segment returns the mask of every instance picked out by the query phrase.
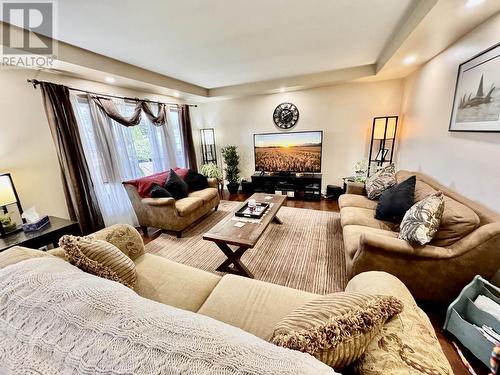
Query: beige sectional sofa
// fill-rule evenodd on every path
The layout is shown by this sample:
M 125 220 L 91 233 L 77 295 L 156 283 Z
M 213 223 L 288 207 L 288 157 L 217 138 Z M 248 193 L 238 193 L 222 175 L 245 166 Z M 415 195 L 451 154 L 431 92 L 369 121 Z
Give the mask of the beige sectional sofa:
M 363 185 L 358 183 L 348 186 L 347 194 L 341 196 L 339 202 L 344 240 L 347 269 L 350 277 L 366 271 L 383 271 L 393 274 L 403 282 L 417 299 L 436 301 L 447 303 L 457 296 L 460 291 L 477 273 L 490 280 L 500 267 L 500 216 L 480 205 L 447 188 L 428 176 L 417 172 L 399 171 L 396 176 L 398 184 L 414 174 L 417 178 L 414 201 L 418 201 L 438 190 L 445 194 L 445 210 L 439 231 L 434 239 L 430 244 L 423 246 L 412 244 L 398 238 L 398 225 L 375 219 L 375 210 L 378 202 L 369 200 L 364 193 Z
M 142 237 L 134 228 L 124 225 L 116 225 L 95 233 L 94 237 L 111 242 L 133 260 L 136 266 L 137 278 L 136 292 L 143 297 L 162 303 L 208 316 L 242 329 L 266 340 L 271 337 L 275 324 L 294 309 L 317 297 L 317 295 L 265 282 L 233 275 L 221 276 L 180 264 L 156 255 L 145 253 Z M 420 368 L 424 368 L 434 374 L 452 374 L 452 371 L 440 347 L 429 319 L 417 305 L 406 287 L 395 277 L 383 272 L 366 272 L 355 277 L 348 284 L 346 290 L 352 292 L 379 294 L 395 296 L 404 302 L 404 311 L 385 325 L 382 331 L 371 342 L 363 358 L 345 373 L 376 374 L 421 374 Z M 17 247 L 0 254 L 0 268 L 40 254 L 40 251 Z M 51 254 L 64 258 L 64 252 L 60 249 L 53 249 Z
M 188 197 L 177 200 L 173 198 L 141 198 L 136 187 L 130 184 L 124 183 L 124 186 L 127 192 L 141 227 L 145 235 L 147 235 L 147 228 L 152 227 L 176 232 L 179 238 L 183 230 L 208 213 L 213 209 L 217 210 L 220 200 L 217 187 L 218 183 L 216 179 L 210 178 L 208 181 L 209 187 L 205 189 L 189 193 Z

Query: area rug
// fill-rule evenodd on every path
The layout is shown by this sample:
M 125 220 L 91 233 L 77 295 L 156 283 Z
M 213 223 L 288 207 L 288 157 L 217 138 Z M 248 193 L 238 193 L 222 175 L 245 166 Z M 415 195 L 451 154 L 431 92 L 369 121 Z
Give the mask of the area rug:
M 340 216 L 337 212 L 322 211 L 287 207 L 282 207 L 278 215 L 284 224 L 270 224 L 255 247 L 246 251 L 241 260 L 254 275 L 256 279 L 319 294 L 325 294 L 344 290 L 347 281 Z M 218 211 L 213 212 L 184 232 L 181 239 L 164 232 L 157 238 L 146 245 L 146 251 L 191 266 L 221 275 L 216 269 L 226 258 L 214 243 L 202 239 L 202 235 L 217 223 L 240 206 L 240 202 L 221 201 Z

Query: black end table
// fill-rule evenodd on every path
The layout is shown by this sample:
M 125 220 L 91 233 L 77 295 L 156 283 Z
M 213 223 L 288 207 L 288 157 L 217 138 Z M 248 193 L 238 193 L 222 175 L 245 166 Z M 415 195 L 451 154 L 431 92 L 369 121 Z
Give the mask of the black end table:
M 66 234 L 81 235 L 80 228 L 78 222 L 53 216 L 49 216 L 50 223 L 38 231 L 28 232 L 21 231 L 5 235 L 4 237 L 0 237 L 0 252 L 14 246 L 22 246 L 37 249 L 51 244 L 57 247 L 60 237 Z

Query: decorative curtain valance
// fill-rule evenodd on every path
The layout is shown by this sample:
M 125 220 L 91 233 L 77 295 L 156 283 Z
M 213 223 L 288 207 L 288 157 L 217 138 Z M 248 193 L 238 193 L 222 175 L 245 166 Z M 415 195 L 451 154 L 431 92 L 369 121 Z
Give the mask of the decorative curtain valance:
M 158 104 L 158 113 L 155 117 L 154 115 L 149 104 L 149 103 L 142 101 L 142 109 L 150 121 L 155 125 L 160 126 L 166 124 L 167 120 L 167 107 L 165 104 L 161 103 Z
M 92 100 L 111 118 L 122 125 L 129 127 L 138 125 L 141 120 L 142 110 L 154 125 L 159 126 L 165 125 L 167 121 L 166 105 L 162 103 L 158 103 L 158 112 L 156 116 L 154 115 L 148 102 L 139 100 L 136 104 L 132 116 L 128 118 L 121 114 L 113 100 L 109 98 L 95 96 L 91 96 Z

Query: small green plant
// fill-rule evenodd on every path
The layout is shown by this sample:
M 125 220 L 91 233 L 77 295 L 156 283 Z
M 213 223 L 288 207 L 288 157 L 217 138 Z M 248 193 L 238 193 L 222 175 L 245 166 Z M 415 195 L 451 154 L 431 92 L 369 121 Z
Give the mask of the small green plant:
M 10 213 L 5 213 L 7 214 L 0 214 L 0 226 L 1 224 L 6 232 L 7 232 L 11 231 L 15 229 L 17 225 L 10 215 Z
M 354 166 L 355 180 L 357 182 L 365 182 L 368 176 L 368 169 L 370 169 L 370 175 L 372 175 L 384 167 L 379 166 L 377 162 L 373 162 L 369 163 L 368 159 L 358 161 Z
M 369 160 L 366 159 L 358 161 L 354 166 L 355 178 L 356 182 L 363 182 L 366 180 L 368 169 L 368 161 Z
M 201 174 L 207 177 L 208 178 L 215 178 L 220 181 L 223 177 L 222 170 L 214 163 L 208 163 L 201 166 Z
M 231 145 L 222 148 L 222 153 L 226 166 L 224 170 L 226 174 L 226 178 L 230 184 L 239 184 L 239 175 L 240 171 L 238 165 L 239 167 L 239 156 L 237 150 L 237 146 Z

